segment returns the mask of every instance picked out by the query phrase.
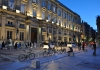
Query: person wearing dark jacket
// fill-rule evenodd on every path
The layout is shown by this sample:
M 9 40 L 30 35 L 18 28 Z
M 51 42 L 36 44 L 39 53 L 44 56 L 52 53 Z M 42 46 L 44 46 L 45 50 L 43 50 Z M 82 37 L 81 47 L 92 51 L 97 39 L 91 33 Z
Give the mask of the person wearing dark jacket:
M 71 51 L 72 52 L 73 52 L 73 48 L 71 47 L 68 48 L 71 49 L 67 52 L 69 57 Z
M 4 40 L 2 43 L 2 49 L 4 49 L 5 45 Z
M 93 51 L 93 56 L 96 56 L 96 43 L 94 42 L 93 46 L 94 52 Z
M 14 48 L 17 49 L 17 43 L 16 41 Z

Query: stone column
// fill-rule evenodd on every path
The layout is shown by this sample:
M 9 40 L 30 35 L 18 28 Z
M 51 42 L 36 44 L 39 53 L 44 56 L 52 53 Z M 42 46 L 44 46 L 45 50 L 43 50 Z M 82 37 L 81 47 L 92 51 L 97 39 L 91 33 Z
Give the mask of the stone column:
M 26 24 L 26 41 L 28 41 L 29 43 L 30 39 L 30 25 L 28 24 Z
M 39 48 L 40 46 L 42 34 L 41 36 L 41 27 L 38 27 L 37 30 L 38 34 L 37 32 L 37 42 Z
M 5 24 L 7 23 L 6 20 L 6 15 L 4 14 L 2 14 L 2 18 L 1 21 L 2 19 L 1 24 L 1 33 L 2 31 L 1 35 L 1 39 L 5 39 L 6 40 L 7 39 L 6 36 L 7 38 L 6 34 L 7 36 L 6 31 Z

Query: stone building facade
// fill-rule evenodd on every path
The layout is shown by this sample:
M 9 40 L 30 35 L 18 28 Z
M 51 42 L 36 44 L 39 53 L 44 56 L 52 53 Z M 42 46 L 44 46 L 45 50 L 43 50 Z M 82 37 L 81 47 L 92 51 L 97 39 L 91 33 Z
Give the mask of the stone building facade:
M 81 30 L 80 32 L 81 26 L 81 19 L 79 15 L 68 8 L 61 3 L 57 0 L 0 0 L 0 33 L 0 41 L 5 41 L 9 39 L 12 39 L 14 41 L 25 42 L 29 41 L 32 42 L 36 41 L 37 43 L 44 42 L 52 41 L 61 42 L 61 41 L 66 42 L 73 42 L 75 40 L 77 42 L 81 40 Z

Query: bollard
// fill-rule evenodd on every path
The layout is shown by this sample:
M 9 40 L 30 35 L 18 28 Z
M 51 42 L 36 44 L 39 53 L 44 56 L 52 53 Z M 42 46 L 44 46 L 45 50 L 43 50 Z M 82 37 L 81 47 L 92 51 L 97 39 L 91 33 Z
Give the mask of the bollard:
M 38 69 L 40 69 L 40 61 L 38 60 L 32 60 L 31 65 L 31 67 Z
M 38 61 L 40 60 L 36 61 L 36 68 L 39 69 L 40 69 L 40 61 Z

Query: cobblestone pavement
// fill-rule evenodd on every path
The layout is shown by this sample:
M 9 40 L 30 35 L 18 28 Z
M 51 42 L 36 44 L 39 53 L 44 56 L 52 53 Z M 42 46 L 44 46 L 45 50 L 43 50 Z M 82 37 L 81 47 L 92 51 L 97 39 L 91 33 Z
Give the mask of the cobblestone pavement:
M 23 62 L 15 61 L 10 61 L 9 59 L 5 59 L 1 60 L 0 58 L 1 63 L 0 61 L 0 70 L 100 70 L 100 48 L 97 48 L 97 56 L 94 56 L 92 55 L 93 51 L 91 48 L 87 48 L 88 51 L 87 52 L 81 51 L 76 50 L 78 49 L 74 49 L 75 56 L 67 56 L 67 53 L 58 55 L 59 54 L 53 55 L 55 56 L 41 57 L 37 58 L 34 60 L 33 61 L 34 62 L 38 60 L 39 62 L 40 60 L 40 69 L 35 68 L 35 66 L 33 69 L 32 62 L 32 61 L 28 60 L 27 60 Z M 5 62 L 2 61 L 4 60 Z

